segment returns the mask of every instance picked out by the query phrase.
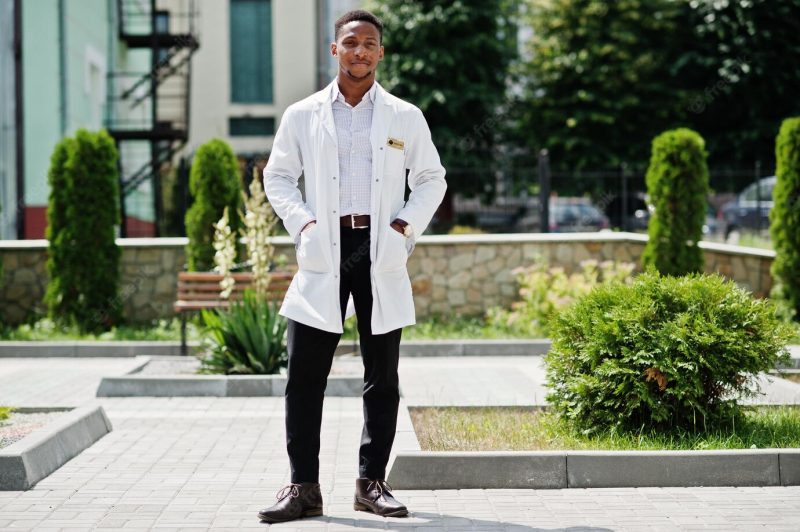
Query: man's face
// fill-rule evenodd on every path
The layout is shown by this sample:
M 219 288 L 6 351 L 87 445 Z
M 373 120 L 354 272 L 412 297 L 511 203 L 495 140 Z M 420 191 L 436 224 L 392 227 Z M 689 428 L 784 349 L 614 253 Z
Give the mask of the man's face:
M 378 30 L 373 24 L 363 21 L 354 21 L 342 26 L 336 42 L 331 44 L 331 52 L 338 60 L 340 74 L 354 80 L 364 80 L 373 74 L 379 62 L 383 59 L 384 49 L 380 42 L 380 34 Z

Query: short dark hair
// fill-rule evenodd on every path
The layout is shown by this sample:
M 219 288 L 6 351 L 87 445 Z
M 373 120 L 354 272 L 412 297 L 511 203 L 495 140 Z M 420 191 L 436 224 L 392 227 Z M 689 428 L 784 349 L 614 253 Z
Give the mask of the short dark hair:
M 336 20 L 334 28 L 335 29 L 334 38 L 338 39 L 339 34 L 342 27 L 347 24 L 354 21 L 362 21 L 367 22 L 375 26 L 378 30 L 381 42 L 382 42 L 383 30 L 383 24 L 377 16 L 370 12 L 365 10 L 351 10 L 340 17 Z

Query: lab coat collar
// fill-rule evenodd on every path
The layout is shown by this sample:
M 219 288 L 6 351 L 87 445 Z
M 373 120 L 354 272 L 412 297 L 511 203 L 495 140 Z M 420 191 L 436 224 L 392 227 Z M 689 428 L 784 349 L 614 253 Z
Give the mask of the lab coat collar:
M 335 78 L 331 84 L 331 102 L 336 101 L 342 93 L 340 91 L 337 79 Z M 364 97 L 368 97 L 370 101 L 374 103 L 375 101 L 378 86 L 377 81 L 373 81 L 373 83 L 369 90 L 365 93 Z
M 338 83 L 335 78 L 326 88 L 316 93 L 317 111 L 320 115 L 320 121 L 324 128 L 328 133 L 334 142 L 338 145 L 338 141 L 333 118 L 332 105 L 334 90 L 338 91 L 338 87 L 334 88 Z M 388 94 L 376 80 L 370 90 L 374 92 L 374 103 L 378 116 L 373 116 L 373 124 L 377 118 L 379 124 L 383 124 L 390 114 L 387 106 L 391 105 Z M 373 128 L 373 142 L 375 142 L 377 130 Z M 377 129 L 383 130 L 383 126 Z

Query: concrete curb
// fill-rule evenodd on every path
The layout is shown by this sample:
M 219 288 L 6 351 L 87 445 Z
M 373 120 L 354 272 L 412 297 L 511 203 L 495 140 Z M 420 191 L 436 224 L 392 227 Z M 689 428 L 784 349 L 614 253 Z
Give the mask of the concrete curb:
M 102 407 L 98 405 L 89 405 L 73 409 L 54 422 L 29 434 L 25 437 L 0 451 L 0 490 L 27 490 L 43 479 L 112 430 L 112 426 Z
M 455 340 L 423 341 L 402 341 L 400 347 L 400 355 L 405 356 L 537 356 L 546 354 L 550 349 L 551 339 L 539 339 L 521 340 L 517 339 L 505 340 Z
M 169 376 L 145 375 L 128 375 L 117 377 L 103 377 L 96 393 L 96 397 L 175 397 L 198 396 L 225 397 L 251 397 L 284 396 L 287 379 L 284 375 L 248 375 L 244 376 L 204 375 Z M 329 376 L 325 396 L 332 397 L 361 397 L 363 390 L 363 377 Z
M 139 355 L 168 356 L 180 356 L 180 343 L 173 341 L 112 341 L 108 342 L 92 341 L 0 341 L 0 357 L 133 357 Z M 527 356 L 544 355 L 549 351 L 551 343 L 549 339 L 516 340 L 455 340 L 422 341 L 416 340 L 401 342 L 400 353 L 404 356 Z M 351 340 L 345 340 L 338 345 L 335 354 L 358 352 L 358 345 Z M 201 346 L 199 342 L 189 342 L 189 355 L 199 352 Z
M 0 346 L 0 358 L 5 357 L 134 357 L 138 355 L 180 355 L 180 342 L 168 341 L 10 341 L 1 341 Z M 189 342 L 189 349 L 190 354 L 199 348 L 199 342 Z
M 0 341 L 0 358 L 5 357 L 134 357 L 138 355 L 169 356 L 180 356 L 180 343 L 173 341 L 116 341 L 106 342 L 84 341 Z M 450 340 L 417 340 L 401 341 L 400 354 L 404 356 L 538 356 L 546 354 L 551 348 L 551 339 L 469 340 L 454 339 Z M 789 347 L 792 359 L 783 369 L 800 369 L 800 345 L 793 345 Z M 335 355 L 358 352 L 358 346 L 351 340 L 345 340 L 337 346 Z M 190 355 L 200 350 L 200 342 L 189 342 Z
M 682 451 L 554 451 L 532 452 L 452 452 L 406 451 L 397 453 L 387 480 L 395 489 L 531 489 L 635 487 L 662 487 L 785 486 L 800 485 L 800 449 L 765 449 L 756 450 Z
M 42 341 L 0 341 L 0 358 L 48 357 L 132 357 L 144 355 L 155 356 L 180 356 L 180 342 L 170 341 Z M 336 349 L 335 354 L 351 353 L 354 349 L 351 341 L 340 344 Z M 200 342 L 188 342 L 188 357 L 200 352 L 201 346 Z

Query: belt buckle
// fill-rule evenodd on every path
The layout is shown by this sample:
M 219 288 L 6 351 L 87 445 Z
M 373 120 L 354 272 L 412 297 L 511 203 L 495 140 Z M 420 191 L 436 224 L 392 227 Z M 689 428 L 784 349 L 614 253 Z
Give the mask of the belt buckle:
M 368 225 L 360 226 L 356 226 L 355 223 L 355 214 L 350 214 L 351 224 L 351 228 L 356 229 L 366 228 L 370 227 Z

